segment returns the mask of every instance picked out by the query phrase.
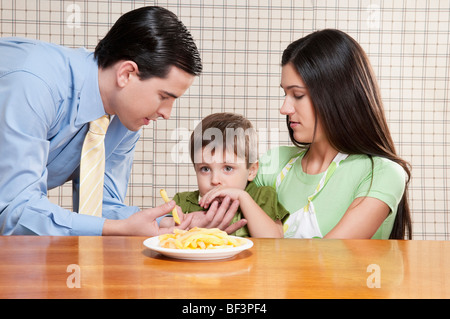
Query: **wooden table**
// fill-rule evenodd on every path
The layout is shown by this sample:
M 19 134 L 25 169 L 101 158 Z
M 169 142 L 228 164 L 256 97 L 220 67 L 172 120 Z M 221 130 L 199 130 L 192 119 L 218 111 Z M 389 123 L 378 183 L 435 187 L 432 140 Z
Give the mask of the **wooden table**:
M 0 240 L 0 298 L 161 298 L 252 299 L 266 298 L 270 299 L 313 298 L 450 298 L 450 242 L 438 241 L 346 240 L 253 239 L 254 247 L 230 259 L 219 261 L 184 261 L 167 258 L 146 248 L 143 244 L 145 237 L 47 237 L 3 236 Z

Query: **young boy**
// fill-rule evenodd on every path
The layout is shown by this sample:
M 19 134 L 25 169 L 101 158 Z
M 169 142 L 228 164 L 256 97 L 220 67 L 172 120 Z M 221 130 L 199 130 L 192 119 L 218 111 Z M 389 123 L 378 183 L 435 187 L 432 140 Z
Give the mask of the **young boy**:
M 198 190 L 191 192 L 185 192 L 177 193 L 173 199 L 181 208 L 183 213 L 188 213 L 205 210 L 215 201 L 219 202 L 228 196 L 232 200 L 239 200 L 240 207 L 231 223 L 233 223 L 243 218 L 247 219 L 247 225 L 232 234 L 237 236 L 268 237 L 283 237 L 283 228 L 282 221 L 289 217 L 289 212 L 278 202 L 275 190 L 268 186 L 258 187 L 252 182 L 258 172 L 257 149 L 257 140 L 256 133 L 250 121 L 240 115 L 232 113 L 215 113 L 204 118 L 195 129 L 191 136 L 190 143 L 191 158 L 197 176 Z

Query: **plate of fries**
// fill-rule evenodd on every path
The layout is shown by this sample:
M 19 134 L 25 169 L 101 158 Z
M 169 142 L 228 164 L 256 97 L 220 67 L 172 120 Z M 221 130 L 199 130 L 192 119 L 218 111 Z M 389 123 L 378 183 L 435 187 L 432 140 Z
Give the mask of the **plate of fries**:
M 247 249 L 253 247 L 253 242 L 248 239 L 229 235 L 224 231 L 214 228 L 208 229 L 195 227 L 188 231 L 184 230 L 175 229 L 173 233 L 152 237 L 145 240 L 144 245 L 150 249 L 172 258 L 194 260 L 210 260 L 230 258 Z

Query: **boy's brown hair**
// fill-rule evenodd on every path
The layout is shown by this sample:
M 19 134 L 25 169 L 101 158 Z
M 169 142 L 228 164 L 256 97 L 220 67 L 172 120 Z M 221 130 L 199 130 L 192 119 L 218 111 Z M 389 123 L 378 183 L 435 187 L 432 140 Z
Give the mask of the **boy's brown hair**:
M 209 149 L 213 155 L 217 155 L 222 160 L 220 154 L 224 151 L 233 151 L 238 158 L 245 158 L 246 163 L 248 168 L 257 161 L 257 134 L 251 122 L 242 115 L 234 113 L 222 112 L 224 113 L 214 113 L 204 118 L 196 127 L 190 137 L 190 154 L 192 163 L 199 163 L 202 159 L 197 158 L 198 150 Z

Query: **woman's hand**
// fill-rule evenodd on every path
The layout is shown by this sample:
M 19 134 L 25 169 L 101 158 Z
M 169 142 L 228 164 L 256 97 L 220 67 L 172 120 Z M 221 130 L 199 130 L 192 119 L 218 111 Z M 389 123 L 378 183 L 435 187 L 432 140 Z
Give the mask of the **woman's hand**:
M 239 207 L 239 200 L 232 200 L 229 196 L 225 196 L 221 202 L 214 200 L 209 207 L 208 211 L 203 211 L 193 212 L 186 215 L 192 215 L 192 219 L 188 227 L 217 228 L 226 231 L 229 235 L 247 224 L 247 219 L 242 219 L 230 225 L 231 222 L 237 211 Z
M 223 200 L 222 204 L 228 199 L 233 200 L 233 203 L 238 202 L 236 209 L 240 206 L 244 219 L 242 219 L 229 227 L 231 227 L 245 219 L 245 223 L 245 224 L 231 231 L 227 229 L 227 233 L 231 233 L 243 226 L 247 224 L 251 237 L 268 237 L 279 238 L 283 237 L 283 229 L 281 221 L 273 221 L 252 198 L 245 190 L 234 188 L 228 188 L 224 186 L 217 186 L 204 195 L 199 202 L 200 205 L 205 208 L 207 207 L 214 208 L 217 202 Z M 234 215 L 234 212 L 231 217 L 231 219 Z

